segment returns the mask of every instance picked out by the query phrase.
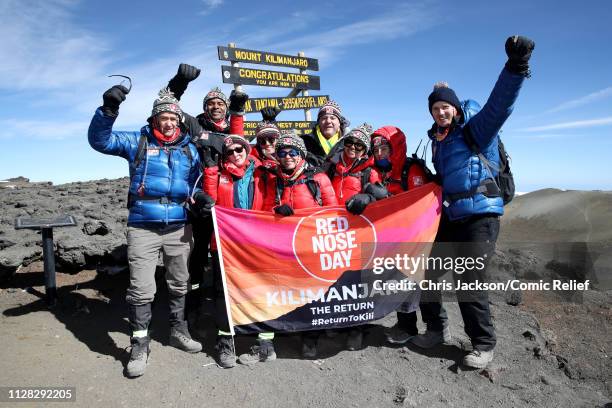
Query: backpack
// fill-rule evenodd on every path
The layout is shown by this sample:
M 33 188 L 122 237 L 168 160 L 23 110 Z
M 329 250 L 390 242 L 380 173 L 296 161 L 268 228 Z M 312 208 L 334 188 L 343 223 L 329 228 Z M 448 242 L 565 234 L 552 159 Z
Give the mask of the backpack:
M 304 171 L 305 177 L 295 181 L 289 183 L 287 186 L 290 187 L 294 185 L 306 184 L 309 191 L 319 206 L 323 206 L 320 189 L 318 182 L 314 179 L 314 175 L 319 172 L 317 169 L 308 169 Z M 282 196 L 285 186 L 282 179 L 279 177 L 277 177 L 275 203 L 276 205 L 280 205 Z
M 416 153 L 413 153 L 411 157 L 407 157 L 402 169 L 400 182 L 403 191 L 408 191 L 408 178 L 410 169 L 413 165 L 417 165 L 421 167 L 424 171 L 427 178 L 427 182 L 433 180 L 434 176 L 430 170 L 427 166 L 425 160 L 418 157 Z
M 470 149 L 479 157 L 481 161 L 489 170 L 492 175 L 494 169 L 498 173 L 493 180 L 497 191 L 491 191 L 490 184 L 485 182 L 485 189 L 484 195 L 501 196 L 505 206 L 513 200 L 515 193 L 515 182 L 510 167 L 510 157 L 506 151 L 503 143 L 498 133 L 497 137 L 499 158 L 499 167 L 485 158 L 475 141 L 469 123 L 464 126 L 462 131 L 464 140 Z M 481 189 L 480 185 L 477 190 Z

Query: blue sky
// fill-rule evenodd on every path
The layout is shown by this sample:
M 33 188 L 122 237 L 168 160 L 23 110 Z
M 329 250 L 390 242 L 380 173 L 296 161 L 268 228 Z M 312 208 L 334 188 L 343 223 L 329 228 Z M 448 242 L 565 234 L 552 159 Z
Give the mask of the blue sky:
M 125 74 L 133 77 L 134 88 L 121 108 L 115 129 L 139 129 L 149 115 L 155 94 L 173 76 L 179 63 L 186 62 L 202 68 L 204 73 L 190 86 L 182 100 L 182 109 L 193 114 L 201 113 L 201 99 L 208 89 L 221 83 L 221 61 L 217 60 L 216 46 L 235 42 L 238 47 L 291 54 L 301 51 L 320 61 L 321 90 L 310 94 L 328 94 L 338 101 L 354 126 L 366 121 L 376 127 L 395 124 L 407 133 L 409 149 L 414 150 L 433 121 L 427 112 L 427 97 L 436 81 L 446 80 L 462 99 L 471 98 L 484 103 L 505 61 L 504 42 L 508 35 L 524 34 L 537 41 L 532 60 L 533 77 L 526 81 L 514 111 L 501 133 L 510 154 L 518 191 L 530 191 L 545 187 L 612 190 L 612 52 L 612 8 L 608 1 L 561 2 L 557 1 L 470 2 L 432 1 L 327 1 L 255 2 L 219 0 L 187 0 L 173 3 L 150 1 L 3 0 L 0 4 L 0 56 L 0 125 L 3 148 L 0 179 L 24 175 L 34 181 L 65 182 L 126 176 L 129 168 L 123 159 L 97 154 L 87 143 L 87 126 L 103 92 L 116 81 L 107 74 Z M 284 96 L 288 89 L 245 86 L 251 97 Z M 285 111 L 277 119 L 301 120 L 303 112 Z M 260 115 L 247 115 L 249 120 L 258 120 Z M 229 94 L 231 85 L 221 86 Z

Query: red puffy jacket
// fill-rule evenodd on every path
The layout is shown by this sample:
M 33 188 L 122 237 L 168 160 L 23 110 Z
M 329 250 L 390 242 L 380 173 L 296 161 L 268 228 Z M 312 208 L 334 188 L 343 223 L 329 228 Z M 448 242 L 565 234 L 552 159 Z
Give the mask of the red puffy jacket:
M 234 208 L 234 177 L 240 177 L 240 172 L 231 167 L 223 166 L 220 172 L 218 166 L 210 167 L 204 169 L 204 191 L 214 199 L 217 205 L 224 207 Z M 274 196 L 269 196 L 265 193 L 268 191 L 267 184 L 273 181 L 268 172 L 264 169 L 253 159 L 249 157 L 249 161 L 255 163 L 256 167 L 253 174 L 254 181 L 253 200 L 251 209 L 267 211 L 273 207 L 274 201 Z
M 281 186 L 277 187 L 278 179 L 282 180 L 282 176 L 277 175 L 272 187 L 275 195 L 278 195 L 277 189 L 282 188 L 282 192 L 280 195 L 280 201 L 275 201 L 276 205 L 286 204 L 295 209 L 301 209 L 322 206 L 326 206 L 339 205 L 331 183 L 327 175 L 321 172 L 315 173 L 311 170 L 305 170 L 295 181 L 291 182 L 283 181 Z M 307 181 L 310 177 L 317 185 L 320 196 L 321 204 L 319 204 L 309 189 Z
M 385 186 L 389 192 L 394 195 L 406 191 L 402 186 L 402 173 L 407 160 L 407 153 L 406 138 L 403 132 L 399 128 L 392 126 L 384 126 L 373 133 L 371 137 L 373 139 L 378 136 L 382 136 L 390 143 L 392 150 L 390 160 L 393 168 L 388 172 L 384 172 L 377 168 L 376 171 Z M 409 167 L 407 178 L 407 186 L 409 190 L 425 184 L 430 181 L 423 166 L 415 163 Z
M 367 176 L 369 170 L 369 175 L 365 184 L 370 183 L 381 182 L 380 174 L 374 169 L 374 159 L 371 157 L 346 165 L 338 154 L 338 158 L 332 160 L 333 165 L 332 175 L 332 185 L 339 203 L 343 205 L 354 195 L 362 192 L 365 186 L 363 182 L 364 174 Z M 342 151 L 341 155 L 345 155 Z

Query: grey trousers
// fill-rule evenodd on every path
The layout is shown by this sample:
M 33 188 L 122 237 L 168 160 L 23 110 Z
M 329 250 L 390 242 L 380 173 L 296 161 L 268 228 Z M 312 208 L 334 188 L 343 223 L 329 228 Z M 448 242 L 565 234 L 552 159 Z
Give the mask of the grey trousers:
M 175 296 L 182 296 L 187 293 L 189 280 L 188 261 L 193 243 L 192 229 L 190 224 L 178 226 L 174 225 L 163 228 L 146 228 L 129 226 L 127 238 L 128 248 L 128 258 L 130 273 L 130 285 L 127 291 L 126 300 L 131 305 L 143 305 L 152 302 L 156 292 L 155 273 L 159 252 L 163 252 L 163 263 L 166 271 L 165 277 L 170 295 Z

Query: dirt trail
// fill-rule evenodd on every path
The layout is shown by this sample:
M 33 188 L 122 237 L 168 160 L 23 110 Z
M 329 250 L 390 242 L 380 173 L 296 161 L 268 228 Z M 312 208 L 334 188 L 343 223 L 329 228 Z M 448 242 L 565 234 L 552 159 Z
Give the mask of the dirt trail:
M 612 379 L 611 292 L 586 292 L 582 303 L 561 303 L 556 299 L 524 296 L 524 304 L 518 307 L 507 305 L 502 294 L 492 294 L 492 306 L 498 337 L 495 361 L 487 370 L 465 371 L 457 364 L 469 346 L 455 302 L 447 304 L 455 343 L 426 352 L 413 347 L 391 347 L 385 344 L 383 326 L 394 325 L 395 317 L 389 316 L 375 325 L 368 326 L 365 349 L 353 352 L 343 350 L 344 337 L 322 338 L 322 360 L 310 361 L 299 358 L 299 338 L 295 335 L 276 336 L 278 361 L 224 370 L 214 365 L 209 316 L 198 322 L 202 333 L 208 331 L 204 352 L 191 356 L 168 346 L 165 302 L 163 290 L 154 309 L 152 356 L 145 376 L 134 380 L 124 378 L 123 367 L 128 357 L 125 348 L 129 342 L 124 295 L 128 277 L 123 273 L 111 276 L 86 270 L 76 275 L 58 274 L 58 285 L 62 303 L 50 312 L 41 300 L 42 264 L 35 263 L 18 272 L 0 291 L 0 386 L 76 386 L 77 402 L 55 405 L 98 407 L 171 406 L 235 406 L 418 407 L 604 407 L 612 401 Z M 238 352 L 246 351 L 252 339 L 240 336 L 237 340 Z M 20 403 L 19 407 L 49 405 Z

